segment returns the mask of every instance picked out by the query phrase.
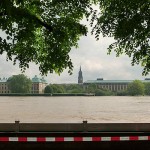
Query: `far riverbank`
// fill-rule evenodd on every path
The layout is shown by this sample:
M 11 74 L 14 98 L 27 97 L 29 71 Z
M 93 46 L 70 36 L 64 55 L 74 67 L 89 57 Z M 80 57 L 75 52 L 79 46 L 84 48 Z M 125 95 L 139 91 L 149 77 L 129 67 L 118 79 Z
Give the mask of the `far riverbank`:
M 0 94 L 0 96 L 95 96 L 95 94 L 93 93 L 52 93 L 54 94 L 48 93 L 43 94 L 33 93 L 8 93 L 10 94 L 6 93 L 8 94 Z

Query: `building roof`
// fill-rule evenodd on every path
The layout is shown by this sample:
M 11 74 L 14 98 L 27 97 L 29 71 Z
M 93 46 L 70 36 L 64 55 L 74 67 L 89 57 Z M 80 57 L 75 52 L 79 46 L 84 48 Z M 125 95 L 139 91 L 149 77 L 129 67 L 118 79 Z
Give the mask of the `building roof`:
M 38 78 L 36 74 L 35 77 L 32 78 L 32 82 L 35 83 L 47 83 L 47 81 L 43 78 L 45 77 L 39 78 Z
M 7 82 L 8 79 L 4 77 L 2 78 L 0 78 L 0 82 L 3 83 L 3 82 Z
M 36 76 L 32 78 L 32 82 L 34 82 L 38 83 L 42 82 L 40 78 L 37 77 L 37 75 L 34 75 Z
M 41 80 L 43 83 L 47 83 L 47 82 L 44 78 L 43 76 Z
M 105 83 L 110 83 L 108 84 L 113 83 L 127 83 L 127 84 L 132 82 L 135 80 L 87 80 L 89 81 L 85 81 L 84 84 L 91 84 L 94 83 L 92 84 L 102 83 L 100 84 Z M 146 82 L 150 82 L 150 80 L 141 80 L 139 81 Z

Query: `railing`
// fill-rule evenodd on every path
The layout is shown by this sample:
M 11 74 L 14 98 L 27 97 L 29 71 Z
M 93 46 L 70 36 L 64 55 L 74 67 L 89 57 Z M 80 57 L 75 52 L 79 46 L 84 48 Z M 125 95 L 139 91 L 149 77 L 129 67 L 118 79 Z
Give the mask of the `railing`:
M 15 121 L 15 123 L 0 123 L 0 132 L 150 132 L 150 123 L 89 123 L 86 121 L 81 122 L 83 123 L 20 123 L 19 121 Z

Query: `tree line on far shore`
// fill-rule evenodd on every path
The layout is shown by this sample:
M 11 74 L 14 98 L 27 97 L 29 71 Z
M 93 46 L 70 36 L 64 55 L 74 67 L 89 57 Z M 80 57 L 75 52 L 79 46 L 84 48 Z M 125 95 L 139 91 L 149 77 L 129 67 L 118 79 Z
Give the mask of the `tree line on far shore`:
M 52 93 L 50 94 L 57 93 L 62 93 L 75 94 L 88 93 L 101 96 L 110 96 L 115 94 L 111 91 L 106 89 L 100 89 L 96 88 L 96 85 L 94 84 L 89 85 L 88 88 L 85 88 L 84 85 L 80 84 L 51 84 L 47 86 L 46 85 L 44 92 L 45 93 Z
M 135 80 L 131 83 L 129 83 L 127 90 L 121 91 L 115 92 L 117 91 L 111 91 L 107 89 L 103 89 L 99 88 L 98 87 L 96 84 L 92 84 L 88 85 L 89 86 L 85 88 L 85 86 L 81 84 L 69 84 L 71 85 L 65 84 L 50 84 L 45 88 L 44 93 L 52 93 L 50 94 L 57 93 L 71 93 L 69 94 L 76 93 L 92 93 L 98 96 L 130 96 L 150 95 L 150 82 L 143 83 L 143 82 L 139 80 Z
M 87 86 L 82 85 L 84 84 L 50 84 L 45 87 L 44 92 L 45 93 L 53 94 L 56 93 L 66 93 L 70 94 L 85 93 L 93 93 L 94 95 L 101 96 L 116 96 L 114 95 L 121 96 L 131 96 L 146 95 L 150 95 L 150 82 L 143 82 L 139 80 L 134 80 L 134 81 L 128 84 L 128 86 L 127 90 L 121 91 L 115 92 L 117 91 L 111 91 L 107 89 L 105 89 L 97 88 L 99 87 L 95 84 L 90 84 Z M 8 86 L 11 91 L 11 93 L 31 93 L 32 81 L 26 76 L 22 74 L 18 75 L 16 75 L 9 78 L 7 82 L 8 82 Z

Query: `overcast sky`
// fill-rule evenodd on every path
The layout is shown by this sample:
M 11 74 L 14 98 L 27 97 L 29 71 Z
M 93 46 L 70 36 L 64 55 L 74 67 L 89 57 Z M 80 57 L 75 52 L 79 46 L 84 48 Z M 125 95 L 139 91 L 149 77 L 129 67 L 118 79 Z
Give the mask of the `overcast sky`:
M 139 66 L 131 66 L 131 59 L 124 55 L 117 57 L 116 58 L 115 53 L 110 54 L 112 55 L 107 55 L 107 48 L 109 44 L 113 42 L 113 38 L 103 38 L 101 37 L 99 41 L 96 41 L 94 37 L 89 34 L 89 35 L 85 37 L 81 37 L 81 38 L 79 42 L 79 48 L 77 49 L 73 48 L 71 52 L 70 51 L 70 56 L 74 65 L 73 74 L 71 75 L 68 74 L 68 70 L 64 70 L 64 71 L 60 76 L 56 74 L 48 74 L 45 78 L 48 82 L 49 83 L 77 83 L 78 77 L 78 72 L 81 64 L 81 66 L 83 74 L 83 76 L 84 81 L 90 80 L 94 80 L 98 78 L 103 78 L 109 80 L 115 80 L 120 79 L 118 80 L 131 79 L 144 79 L 145 77 L 146 76 L 142 76 L 142 68 Z M 6 62 L 6 55 L 4 54 L 0 56 L 0 78 L 7 77 L 21 73 L 20 68 L 16 64 L 15 67 L 11 61 Z M 30 64 L 30 68 L 26 70 L 25 75 L 26 75 L 31 78 L 35 76 L 36 75 L 40 77 L 40 73 L 37 66 L 34 64 Z M 1 36 L 3 32 L 0 32 Z

